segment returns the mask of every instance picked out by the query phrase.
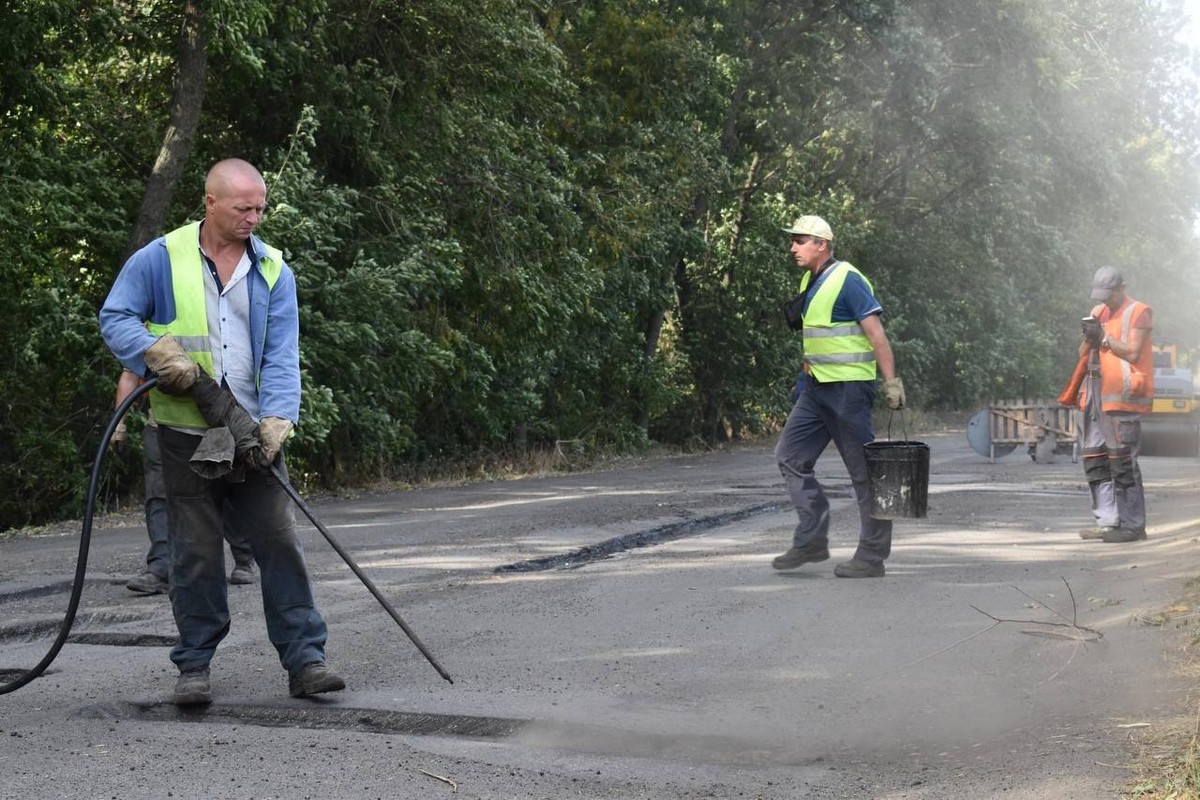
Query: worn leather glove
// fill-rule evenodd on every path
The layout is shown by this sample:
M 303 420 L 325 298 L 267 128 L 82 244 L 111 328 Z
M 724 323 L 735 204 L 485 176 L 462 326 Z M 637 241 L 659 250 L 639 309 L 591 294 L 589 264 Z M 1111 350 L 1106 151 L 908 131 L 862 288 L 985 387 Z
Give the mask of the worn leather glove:
M 1103 329 L 1099 321 L 1092 317 L 1086 317 L 1081 322 L 1081 330 L 1084 337 L 1092 346 L 1099 347 L 1103 339 L 1104 333 Z
M 191 396 L 211 430 L 226 429 L 232 439 L 238 465 L 244 463 L 257 469 L 256 454 L 261 450 L 259 438 L 258 423 L 243 409 L 239 406 L 231 391 L 220 386 L 205 372 L 201 370 L 191 391 Z M 221 461 L 209 457 L 206 450 L 205 461 Z M 215 434 L 210 443 L 215 444 L 219 442 Z M 212 453 L 219 452 L 213 448 Z
M 122 416 L 109 440 L 109 447 L 119 455 L 123 455 L 126 449 L 127 433 L 125 418 Z
M 893 410 L 901 410 L 905 405 L 905 393 L 902 381 L 900 377 L 895 377 L 884 382 L 885 397 L 888 407 Z
M 119 452 L 125 445 L 125 439 L 126 435 L 125 426 L 125 417 L 121 416 L 121 421 L 117 423 L 112 435 L 108 439 L 108 446 Z
M 293 427 L 291 421 L 278 417 L 268 416 L 262 418 L 259 423 L 258 434 L 261 449 L 254 455 L 258 468 L 268 470 L 275 460 Z
M 171 334 L 165 334 L 156 341 L 145 351 L 144 358 L 147 367 L 157 375 L 159 389 L 169 394 L 185 394 L 191 389 L 201 368 L 183 349 Z

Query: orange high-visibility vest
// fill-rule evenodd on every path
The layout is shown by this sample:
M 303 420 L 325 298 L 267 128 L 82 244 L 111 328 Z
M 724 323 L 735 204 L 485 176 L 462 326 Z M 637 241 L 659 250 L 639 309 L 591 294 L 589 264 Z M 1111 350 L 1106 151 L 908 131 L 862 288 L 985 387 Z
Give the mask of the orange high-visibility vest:
M 1122 359 L 1106 348 L 1099 350 L 1101 381 L 1101 406 L 1104 411 L 1149 412 L 1153 402 L 1154 388 L 1151 338 L 1147 335 L 1141 351 L 1132 362 Z M 1146 304 L 1127 298 L 1125 303 L 1114 312 L 1102 304 L 1093 308 L 1092 315 L 1099 320 L 1106 311 L 1109 317 L 1103 324 L 1105 334 L 1111 339 L 1119 339 L 1125 342 L 1130 342 L 1134 321 L 1150 308 Z

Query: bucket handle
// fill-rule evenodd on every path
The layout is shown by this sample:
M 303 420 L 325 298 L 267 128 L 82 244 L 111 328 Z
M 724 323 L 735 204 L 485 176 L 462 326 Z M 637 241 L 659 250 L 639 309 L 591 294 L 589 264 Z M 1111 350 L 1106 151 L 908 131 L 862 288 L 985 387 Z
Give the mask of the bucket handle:
M 892 440 L 891 429 L 893 420 L 898 411 L 894 409 L 889 409 L 889 414 L 887 426 L 887 439 Z M 904 441 L 908 441 L 907 424 L 907 418 L 904 414 L 901 408 L 899 412 L 901 420 L 902 429 L 904 437 Z

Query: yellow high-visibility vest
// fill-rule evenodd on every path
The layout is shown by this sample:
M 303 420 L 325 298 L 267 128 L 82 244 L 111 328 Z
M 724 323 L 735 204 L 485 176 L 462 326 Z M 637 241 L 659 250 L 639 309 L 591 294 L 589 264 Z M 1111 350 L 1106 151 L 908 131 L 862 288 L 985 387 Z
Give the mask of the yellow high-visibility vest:
M 211 376 L 214 369 L 208 327 L 204 278 L 206 267 L 202 261 L 199 246 L 199 222 L 194 222 L 169 232 L 164 236 L 169 260 L 176 318 L 168 323 L 147 323 L 147 329 L 158 337 L 170 332 L 192 359 Z M 155 388 L 150 391 L 152 414 L 159 425 L 205 430 L 208 426 L 191 396 L 169 396 Z M 279 249 L 266 246 L 266 254 L 260 259 L 260 268 L 270 290 L 281 276 L 283 259 Z
M 812 375 L 820 382 L 839 382 L 876 379 L 876 357 L 871 343 L 858 322 L 832 322 L 833 308 L 848 275 L 852 272 L 862 277 L 873 294 L 871 282 L 850 263 L 842 261 L 834 264 L 810 300 L 803 318 L 804 359 Z M 806 272 L 801 280 L 801 293 L 807 289 L 812 273 Z

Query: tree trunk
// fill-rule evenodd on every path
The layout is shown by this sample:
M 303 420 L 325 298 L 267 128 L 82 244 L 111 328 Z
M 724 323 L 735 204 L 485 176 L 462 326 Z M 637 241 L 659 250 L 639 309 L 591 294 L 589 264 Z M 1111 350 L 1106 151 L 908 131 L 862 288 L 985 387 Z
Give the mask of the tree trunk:
M 199 123 L 204 96 L 207 66 L 204 0 L 185 0 L 182 29 L 180 33 L 178 62 L 168 123 L 159 154 L 147 182 L 141 206 L 127 244 L 126 258 L 157 235 L 162 229 L 173 194 L 191 151 Z
M 650 406 L 649 385 L 661 335 L 667 313 L 666 308 L 653 311 L 643 329 L 645 342 L 641 363 L 641 376 L 634 388 L 633 395 L 634 422 L 643 433 L 648 433 L 650 424 Z
M 733 265 L 737 260 L 743 239 L 743 234 L 748 221 L 750 204 L 756 189 L 763 162 L 760 153 L 756 150 L 753 155 L 746 179 L 739 194 L 738 207 L 738 213 L 736 218 L 729 256 L 727 260 L 726 277 L 727 283 L 732 283 L 733 277 L 732 273 Z

